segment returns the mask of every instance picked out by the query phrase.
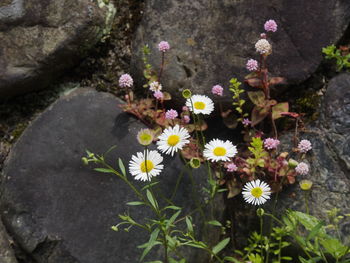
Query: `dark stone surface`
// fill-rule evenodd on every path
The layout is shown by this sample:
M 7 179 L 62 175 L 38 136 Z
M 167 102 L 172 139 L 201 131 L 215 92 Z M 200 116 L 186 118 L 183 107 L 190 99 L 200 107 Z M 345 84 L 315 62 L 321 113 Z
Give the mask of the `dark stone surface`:
M 350 21 L 350 2 L 342 0 L 316 0 L 308 1 L 270 0 L 253 1 L 255 0 L 215 1 L 196 0 L 187 2 L 171 0 L 147 0 L 142 21 L 137 31 L 133 46 L 134 54 L 133 59 L 134 75 L 141 79 L 143 66 L 141 50 L 142 46 L 148 44 L 153 52 L 150 61 L 156 68 L 160 65 L 160 55 L 156 45 L 162 40 L 169 41 L 172 48 L 167 56 L 167 63 L 165 73 L 162 82 L 165 89 L 171 92 L 181 104 L 181 90 L 185 88 L 191 88 L 195 93 L 210 94 L 211 87 L 216 84 L 221 84 L 228 87 L 230 77 L 238 77 L 241 81 L 248 72 L 245 68 L 246 61 L 250 58 L 259 59 L 254 46 L 263 30 L 264 22 L 269 19 L 276 19 L 278 26 L 278 31 L 272 34 L 271 42 L 273 46 L 273 53 L 269 58 L 269 64 L 273 75 L 286 77 L 289 83 L 298 83 L 308 78 L 318 67 L 322 59 L 321 48 L 336 42 L 343 36 Z M 226 88 L 224 101 L 230 101 L 232 96 Z
M 151 215 L 148 211 L 126 206 L 126 202 L 138 200 L 135 196 L 119 178 L 95 172 L 89 167 L 84 166 L 81 161 L 86 149 L 96 153 L 106 152 L 113 144 L 118 147 L 109 154 L 109 162 L 116 165 L 117 158 L 121 156 L 126 166 L 132 154 L 142 150 L 136 139 L 136 134 L 143 125 L 116 107 L 120 102 L 112 95 L 85 88 L 77 90 L 61 98 L 33 122 L 27 129 L 11 151 L 4 169 L 4 182 L 2 186 L 2 216 L 5 226 L 23 250 L 34 258 L 35 262 L 66 263 L 75 262 L 88 263 L 137 262 L 141 251 L 135 247 L 147 241 L 147 234 L 137 229 L 131 229 L 129 233 L 113 231 L 109 228 L 119 222 L 118 215 L 128 211 L 137 220 L 143 220 Z M 171 193 L 181 172 L 180 160 L 170 161 L 172 158 L 165 158 L 165 169 L 159 177 L 161 182 L 160 190 L 166 197 Z M 193 205 L 189 175 L 185 173 L 182 179 L 179 190 L 174 199 L 175 203 L 186 207 L 187 212 Z M 205 182 L 205 177 L 199 171 L 194 174 L 197 186 L 201 188 Z M 205 262 L 193 254 L 188 262 Z M 160 259 L 161 251 L 155 251 L 151 260 Z M 214 233 L 210 238 L 214 243 L 216 238 Z
M 0 221 L 0 262 L 3 263 L 17 263 L 17 261 L 14 255 L 14 253 L 11 247 L 10 246 L 10 239 L 5 229 L 1 220 Z
M 105 6 L 102 0 L 79 0 L 75 1 L 57 0 L 48 1 L 38 0 L 14 0 L 1 3 L 0 8 L 0 94 L 1 98 L 24 93 L 47 86 L 52 80 L 57 78 L 64 70 L 68 69 L 77 63 L 95 43 L 99 41 L 103 34 L 108 32 L 115 10 L 112 4 Z

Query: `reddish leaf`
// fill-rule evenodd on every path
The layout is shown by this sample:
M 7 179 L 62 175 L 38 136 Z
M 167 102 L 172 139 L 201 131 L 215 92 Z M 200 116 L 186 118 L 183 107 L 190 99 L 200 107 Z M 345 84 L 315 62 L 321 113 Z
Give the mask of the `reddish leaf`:
M 240 194 L 241 190 L 241 185 L 236 181 L 238 180 L 230 180 L 228 181 L 227 181 L 226 185 L 229 191 L 227 197 L 229 199 L 234 197 L 239 194 Z
M 286 83 L 286 79 L 282 77 L 273 77 L 269 80 L 269 84 L 271 85 L 284 84 Z
M 293 112 L 281 112 L 281 115 L 284 116 L 288 116 L 293 118 L 297 118 L 300 117 L 300 114 Z
M 251 113 L 252 119 L 252 126 L 254 126 L 259 123 L 263 120 L 268 116 L 270 107 L 268 106 L 267 108 L 266 106 L 264 107 L 255 106 L 252 111 L 252 115 Z
M 170 93 L 166 92 L 163 92 L 163 100 L 167 101 L 165 100 L 171 100 L 171 96 Z
M 223 121 L 227 128 L 232 129 L 236 128 L 238 124 L 237 117 L 231 110 L 230 110 L 226 112 L 222 112 Z
M 267 100 L 266 106 L 273 106 L 277 104 L 277 101 L 275 100 L 269 100 L 268 102 Z
M 250 73 L 243 78 L 247 79 L 256 78 L 259 76 L 259 73 L 255 71 L 254 71 Z
M 274 120 L 284 116 L 280 113 L 288 112 L 289 108 L 289 106 L 288 102 L 282 102 L 284 103 L 279 103 L 272 107 L 272 117 Z
M 249 78 L 251 79 L 246 79 L 245 82 L 247 83 L 252 87 L 260 88 L 262 87 L 262 83 L 261 79 L 257 78 Z
M 255 92 L 247 92 L 248 96 L 252 102 L 254 104 L 261 107 L 265 105 L 265 95 L 263 91 L 257 91 Z

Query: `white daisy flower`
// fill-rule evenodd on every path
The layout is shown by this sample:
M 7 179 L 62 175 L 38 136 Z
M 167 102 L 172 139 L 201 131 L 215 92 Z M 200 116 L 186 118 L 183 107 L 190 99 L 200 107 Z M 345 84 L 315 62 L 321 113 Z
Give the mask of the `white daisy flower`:
M 162 134 L 158 137 L 159 141 L 157 142 L 158 148 L 162 153 L 174 155 L 174 152 L 177 152 L 178 150 L 182 150 L 183 146 L 190 142 L 189 141 L 188 139 L 190 136 L 188 132 L 185 128 L 178 126 L 180 125 L 176 125 L 173 127 L 169 127 L 164 130 Z
M 134 176 L 136 180 L 145 181 L 151 181 L 151 178 L 156 176 L 160 174 L 161 170 L 163 169 L 163 165 L 161 164 L 163 160 L 163 157 L 155 150 L 151 151 L 147 150 L 144 153 L 140 152 L 137 153 L 137 155 L 133 155 L 129 163 L 129 169 L 130 173 Z
M 221 161 L 230 161 L 230 158 L 235 156 L 237 152 L 236 146 L 235 146 L 229 141 L 223 141 L 218 139 L 214 139 L 205 145 L 205 148 L 203 152 L 204 157 L 205 157 L 209 160 L 214 162 Z
M 208 97 L 204 95 L 193 95 L 191 98 L 187 99 L 186 104 L 186 105 L 190 110 L 194 112 L 194 114 L 200 114 L 200 113 L 209 115 L 214 109 L 214 104 L 212 100 Z M 193 103 L 193 107 L 192 109 L 192 105 Z
M 245 184 L 243 188 L 243 192 L 242 193 L 244 198 L 246 202 L 255 205 L 260 205 L 264 203 L 269 199 L 270 199 L 271 192 L 271 188 L 264 182 L 258 179 L 253 181 L 252 181 Z

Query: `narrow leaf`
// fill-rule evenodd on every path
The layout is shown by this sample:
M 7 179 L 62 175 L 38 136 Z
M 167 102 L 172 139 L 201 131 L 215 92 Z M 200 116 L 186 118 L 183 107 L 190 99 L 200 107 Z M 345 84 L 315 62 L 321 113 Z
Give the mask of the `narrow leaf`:
M 143 205 L 146 203 L 139 201 L 134 201 L 132 202 L 128 202 L 127 205 L 134 206 Z
M 188 231 L 191 233 L 193 232 L 193 227 L 190 217 L 186 216 L 186 218 L 185 218 Z
M 215 220 L 214 220 L 207 222 L 207 223 L 214 226 L 218 226 L 221 227 L 222 225 L 219 221 Z
M 113 173 L 113 170 L 105 168 L 94 168 L 94 170 L 99 172 L 106 173 Z
M 153 207 L 154 208 L 157 210 L 158 210 L 158 205 L 157 201 L 153 198 L 153 196 L 149 190 L 147 188 L 146 193 L 147 198 Z
M 126 172 L 125 167 L 121 159 L 119 157 L 118 161 L 119 167 L 121 172 L 124 177 L 126 177 Z
M 227 238 L 223 240 L 216 245 L 212 250 L 213 253 L 216 254 L 218 253 L 228 245 L 230 241 L 230 238 Z

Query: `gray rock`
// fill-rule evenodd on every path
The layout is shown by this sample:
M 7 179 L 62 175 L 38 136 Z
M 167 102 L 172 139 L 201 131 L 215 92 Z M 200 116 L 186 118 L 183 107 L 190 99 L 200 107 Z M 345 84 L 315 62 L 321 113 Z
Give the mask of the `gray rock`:
M 157 44 L 162 40 L 168 41 L 173 49 L 166 56 L 167 63 L 165 73 L 162 81 L 164 88 L 177 98 L 177 103 L 182 103 L 181 96 L 181 89 L 190 88 L 196 93 L 212 95 L 210 93 L 212 85 L 221 84 L 227 87 L 229 79 L 236 77 L 241 80 L 249 73 L 245 68 L 246 61 L 250 58 L 260 59 L 255 50 L 254 45 L 263 31 L 263 23 L 269 19 L 276 19 L 278 26 L 278 31 L 272 34 L 273 53 L 269 58 L 269 65 L 274 76 L 286 77 L 288 83 L 298 83 L 306 79 L 316 70 L 322 59 L 321 49 L 331 43 L 337 42 L 343 35 L 350 21 L 350 2 L 338 0 L 304 1 L 275 0 L 271 1 L 266 0 L 258 1 L 246 0 L 226 1 L 212 1 L 198 0 L 183 2 L 172 0 L 159 1 L 155 0 L 146 0 L 142 22 L 138 28 L 133 45 L 134 54 L 132 60 L 135 76 L 141 81 L 143 65 L 141 50 L 143 45 L 148 44 L 153 52 L 150 61 L 157 69 L 160 63 L 160 53 L 157 49 Z M 226 88 L 223 100 L 229 102 L 232 96 Z
M 17 263 L 17 261 L 14 255 L 14 253 L 11 247 L 10 246 L 10 238 L 9 238 L 3 225 L 1 219 L 0 222 L 0 262 L 3 263 Z
M 136 140 L 136 134 L 144 125 L 120 110 L 117 105 L 121 103 L 114 96 L 89 89 L 79 89 L 59 99 L 56 103 L 43 113 L 28 127 L 12 150 L 4 168 L 4 176 L 2 206 L 2 217 L 7 228 L 21 248 L 38 262 L 63 263 L 77 262 L 88 263 L 137 262 L 141 252 L 136 246 L 148 241 L 147 234 L 137 229 L 131 229 L 129 233 L 113 231 L 109 228 L 119 222 L 118 215 L 128 211 L 136 220 L 143 220 L 151 216 L 149 211 L 127 206 L 126 203 L 137 200 L 136 196 L 119 178 L 95 172 L 89 167 L 84 166 L 81 161 L 86 149 L 96 153 L 105 153 L 113 144 L 118 146 L 108 156 L 109 163 L 116 165 L 117 157 L 123 158 L 126 166 L 131 156 L 142 149 Z M 179 159 L 170 158 L 165 158 L 165 169 L 159 177 L 160 181 L 159 191 L 169 198 L 181 173 L 181 164 Z M 184 205 L 184 214 L 193 208 L 193 197 L 191 193 L 191 183 L 188 172 L 184 172 L 179 189 L 174 199 L 175 204 Z M 198 171 L 193 173 L 199 190 L 206 182 L 202 172 Z M 189 262 L 203 262 L 203 251 L 197 254 L 189 254 Z M 158 250 L 153 253 L 152 260 L 160 259 L 162 251 Z M 214 243 L 217 237 L 214 232 L 211 239 Z M 203 194 L 199 194 L 198 198 L 204 198 Z M 220 204 L 215 207 L 220 210 Z
M 94 44 L 98 42 L 103 35 L 109 31 L 115 10 L 112 4 L 105 5 L 102 0 L 84 0 L 72 1 L 54 0 L 49 2 L 41 0 L 8 0 L 0 2 L 0 39 L 1 43 L 0 52 L 0 94 L 2 98 L 27 92 L 45 87 L 65 70 L 70 68 L 78 62 Z

